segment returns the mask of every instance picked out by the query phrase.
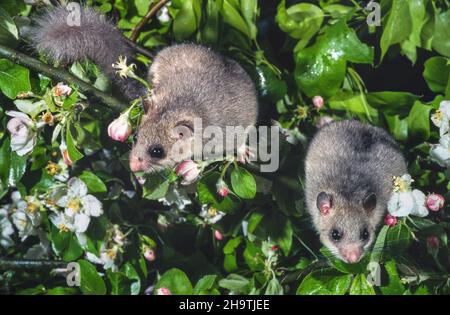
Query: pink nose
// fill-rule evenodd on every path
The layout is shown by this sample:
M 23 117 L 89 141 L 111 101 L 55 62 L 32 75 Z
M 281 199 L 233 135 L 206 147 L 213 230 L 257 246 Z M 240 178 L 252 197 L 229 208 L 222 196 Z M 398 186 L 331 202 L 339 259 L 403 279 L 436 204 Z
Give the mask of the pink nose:
M 136 157 L 132 155 L 130 155 L 130 159 L 129 163 L 131 171 L 134 172 L 145 171 L 145 169 L 146 169 L 144 160 L 141 158 Z
M 345 261 L 349 263 L 354 263 L 358 262 L 361 257 L 361 250 L 357 248 L 350 248 L 342 250 L 341 254 Z

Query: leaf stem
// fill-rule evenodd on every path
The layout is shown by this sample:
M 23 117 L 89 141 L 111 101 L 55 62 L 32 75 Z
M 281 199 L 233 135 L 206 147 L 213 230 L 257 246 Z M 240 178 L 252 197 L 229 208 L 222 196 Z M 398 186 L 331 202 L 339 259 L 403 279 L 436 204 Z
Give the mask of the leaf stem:
M 115 111 L 121 111 L 126 108 L 126 104 L 118 99 L 81 80 L 65 70 L 53 67 L 29 56 L 21 53 L 15 50 L 0 44 L 0 56 L 20 65 L 41 73 L 53 79 L 72 83 L 78 86 L 83 92 L 91 94 L 99 99 Z

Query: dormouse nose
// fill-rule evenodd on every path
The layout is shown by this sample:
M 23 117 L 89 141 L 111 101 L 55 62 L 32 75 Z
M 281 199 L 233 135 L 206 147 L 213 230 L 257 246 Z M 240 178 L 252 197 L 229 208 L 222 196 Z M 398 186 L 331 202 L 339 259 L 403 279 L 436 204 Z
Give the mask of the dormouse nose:
M 132 154 L 131 153 L 129 163 L 131 171 L 134 172 L 145 171 L 145 163 L 143 159 Z
M 358 262 L 361 257 L 362 253 L 361 249 L 358 247 L 352 247 L 344 248 L 342 251 L 341 249 L 341 254 L 345 261 L 349 263 L 354 263 Z

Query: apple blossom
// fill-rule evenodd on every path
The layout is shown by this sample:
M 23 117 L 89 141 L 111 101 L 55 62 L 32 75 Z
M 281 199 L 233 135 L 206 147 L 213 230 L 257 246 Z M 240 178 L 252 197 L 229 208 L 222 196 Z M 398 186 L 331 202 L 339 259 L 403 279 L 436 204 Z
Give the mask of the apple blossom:
M 14 117 L 8 121 L 7 126 L 8 131 L 11 133 L 11 150 L 15 152 L 20 156 L 23 156 L 28 153 L 32 151 L 37 141 L 37 134 L 34 129 L 35 125 L 31 118 L 27 115 L 21 112 L 15 111 L 8 111 L 5 113 L 9 116 Z
M 450 167 L 450 134 L 444 134 L 446 135 L 442 135 L 440 139 L 439 144 L 432 144 L 431 147 L 430 152 L 430 156 L 435 162 L 444 167 Z
M 389 213 L 394 216 L 398 217 L 402 217 L 407 216 L 410 214 L 415 215 L 421 217 L 428 215 L 428 211 L 425 205 L 425 195 L 422 191 L 415 189 L 411 191 L 411 184 L 413 181 L 409 174 L 405 174 L 400 177 L 394 177 L 394 191 L 387 205 Z
M 389 214 L 386 214 L 385 219 L 385 225 L 390 226 L 395 226 L 397 224 L 397 220 L 396 217 Z
M 164 287 L 157 289 L 157 295 L 172 295 L 171 291 L 167 288 Z
M 53 91 L 53 96 L 57 97 L 64 96 L 69 96 L 72 92 L 72 88 L 69 88 L 71 87 L 67 85 L 62 82 L 60 82 L 53 88 L 52 93 Z
M 216 208 L 212 207 L 207 208 L 209 207 L 204 206 L 202 210 L 199 215 L 203 218 L 206 224 L 214 224 L 221 220 L 225 214 L 226 213 L 217 210 Z
M 147 248 L 144 253 L 144 257 L 147 261 L 151 262 L 155 260 L 156 258 L 155 252 L 152 249 L 148 248 Z
M 198 164 L 192 160 L 186 160 L 182 162 L 176 167 L 175 171 L 177 175 L 183 178 L 182 182 L 180 183 L 183 185 L 188 185 L 192 183 L 197 179 L 201 172 L 201 168 L 199 164 Z
M 214 230 L 214 237 L 218 240 L 220 241 L 224 239 L 222 238 L 224 238 L 222 233 L 220 231 L 216 230 Z
M 131 124 L 129 120 L 129 111 L 125 111 L 127 112 L 122 113 L 119 117 L 109 124 L 108 129 L 108 136 L 117 141 L 123 142 L 126 141 L 131 134 L 132 132 L 132 128 Z
M 10 236 L 14 233 L 14 230 L 12 224 L 9 219 L 8 214 L 9 216 L 8 211 L 9 205 L 7 205 L 0 208 L 0 246 L 7 249 L 8 248 L 14 245 L 14 243 Z
M 220 178 L 216 184 L 217 192 L 221 197 L 226 197 L 228 195 L 229 191 L 229 189 L 226 183 L 221 179 Z
M 314 96 L 312 100 L 314 107 L 318 108 L 316 109 L 321 109 L 324 105 L 324 100 L 322 96 L 316 95 L 318 96 Z
M 443 208 L 445 203 L 445 200 L 443 196 L 439 194 L 433 194 L 435 193 L 431 194 L 427 197 L 426 202 L 427 208 L 432 211 L 436 212 Z
M 440 136 L 442 136 L 450 131 L 450 102 L 449 100 L 445 100 L 440 103 L 440 108 L 432 115 L 431 119 L 434 124 L 439 128 L 440 128 Z
M 64 212 L 66 216 L 73 219 L 74 232 L 81 233 L 86 231 L 90 222 L 90 216 L 97 217 L 103 214 L 102 203 L 95 197 L 87 193 L 87 186 L 83 181 L 75 177 L 69 180 L 67 184 L 67 189 L 64 189 L 66 193 L 55 202 L 60 207 L 65 208 Z

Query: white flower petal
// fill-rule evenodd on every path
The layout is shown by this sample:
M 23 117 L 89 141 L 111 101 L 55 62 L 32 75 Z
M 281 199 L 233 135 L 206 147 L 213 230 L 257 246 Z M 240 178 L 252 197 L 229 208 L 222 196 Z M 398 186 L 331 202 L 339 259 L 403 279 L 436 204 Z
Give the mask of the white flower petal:
M 75 231 L 78 233 L 84 233 L 87 229 L 89 225 L 90 221 L 90 217 L 88 215 L 81 213 L 81 214 L 76 214 L 74 223 Z
M 411 192 L 415 203 L 413 208 L 411 214 L 421 217 L 424 217 L 428 215 L 428 211 L 425 205 L 426 201 L 426 197 L 424 193 L 421 191 L 416 189 Z
M 102 204 L 97 198 L 92 195 L 85 195 L 81 200 L 82 206 L 83 204 L 83 209 L 85 212 L 87 214 L 94 217 L 97 217 L 103 214 Z
M 78 178 L 74 177 L 68 181 L 68 187 L 69 185 L 68 193 L 69 195 L 74 196 L 82 197 L 86 195 L 87 193 L 87 187 L 85 183 L 81 180 Z
M 27 115 L 21 112 L 17 111 L 6 111 L 6 113 L 8 116 L 15 117 L 21 120 L 23 123 L 29 125 L 27 126 L 31 126 L 33 123 L 30 117 Z
M 406 216 L 410 214 L 414 205 L 414 202 L 412 196 L 409 192 L 401 192 L 397 193 L 394 193 L 391 197 L 388 203 L 388 210 L 391 215 L 398 217 L 402 217 Z

